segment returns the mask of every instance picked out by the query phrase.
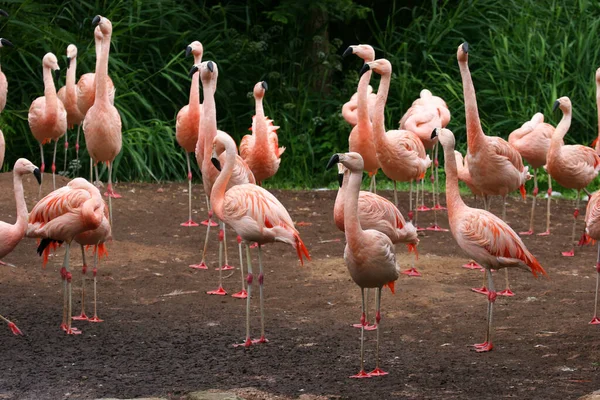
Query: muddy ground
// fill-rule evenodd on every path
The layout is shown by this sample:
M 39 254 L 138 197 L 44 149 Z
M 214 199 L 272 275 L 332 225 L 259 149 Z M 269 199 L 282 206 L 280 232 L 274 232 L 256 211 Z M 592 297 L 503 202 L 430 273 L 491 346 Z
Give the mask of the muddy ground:
M 214 389 L 229 390 L 258 389 L 250 398 L 289 398 L 321 396 L 328 398 L 484 399 L 491 398 L 574 398 L 600 388 L 600 327 L 588 325 L 593 313 L 596 248 L 577 248 L 575 258 L 562 258 L 559 251 L 567 249 L 572 219 L 572 201 L 553 202 L 553 234 L 548 237 L 527 236 L 524 241 L 546 269 L 551 279 L 535 279 L 526 271 L 510 272 L 515 298 L 498 297 L 495 310 L 496 333 L 494 351 L 482 355 L 472 351 L 471 344 L 484 341 L 486 298 L 469 290 L 481 284 L 482 272 L 460 268 L 467 259 L 448 233 L 426 232 L 421 241 L 418 268 L 424 275 L 419 279 L 401 275 L 394 294 L 384 291 L 381 331 L 382 366 L 390 376 L 360 380 L 347 378 L 359 370 L 359 330 L 349 326 L 360 318 L 360 291 L 350 279 L 342 258 L 344 239 L 331 220 L 335 191 L 274 191 L 296 222 L 313 260 L 301 268 L 292 249 L 280 243 L 264 246 L 267 344 L 244 349 L 231 346 L 244 338 L 245 301 L 229 297 L 208 296 L 205 291 L 217 288 L 217 270 L 197 271 L 187 266 L 199 261 L 204 228 L 185 228 L 178 225 L 187 218 L 187 184 L 119 184 L 117 188 L 125 197 L 115 201 L 115 240 L 109 244 L 109 257 L 99 264 L 99 314 L 106 322 L 94 324 L 80 321 L 74 324 L 84 332 L 78 336 L 66 336 L 59 328 L 62 306 L 60 270 L 62 248 L 43 271 L 34 240 L 25 240 L 4 260 L 18 267 L 0 266 L 0 311 L 19 325 L 25 336 L 13 336 L 5 326 L 0 331 L 2 363 L 0 398 L 37 399 L 161 396 L 178 397 L 193 390 Z M 0 221 L 15 221 L 11 174 L 0 174 Z M 516 230 L 526 230 L 530 206 L 513 197 L 508 204 L 508 220 Z M 74 314 L 80 310 L 80 250 L 73 246 L 71 262 L 74 279 Z M 367 332 L 366 369 L 375 367 L 375 332 Z M 194 204 L 196 221 L 206 216 L 200 185 L 195 185 Z M 37 185 L 31 176 L 25 184 L 29 207 L 37 200 Z M 242 285 L 238 269 L 224 284 L 231 295 Z M 233 232 L 228 233 L 230 264 L 239 265 Z M 216 267 L 217 231 L 212 231 L 208 260 Z M 253 305 L 252 333 L 259 336 L 258 300 Z M 545 201 L 539 200 L 537 230 L 543 231 Z M 399 260 L 405 267 L 411 262 L 404 248 L 399 248 Z M 432 212 L 420 214 L 422 226 L 432 222 Z M 495 274 L 497 287 L 503 288 L 503 274 Z M 49 191 L 51 179 L 46 175 L 44 190 Z M 491 211 L 500 212 L 500 203 L 496 200 Z M 439 224 L 447 227 L 446 217 L 442 212 Z M 401 193 L 401 204 L 407 204 L 408 194 Z M 91 291 L 86 309 L 91 314 Z

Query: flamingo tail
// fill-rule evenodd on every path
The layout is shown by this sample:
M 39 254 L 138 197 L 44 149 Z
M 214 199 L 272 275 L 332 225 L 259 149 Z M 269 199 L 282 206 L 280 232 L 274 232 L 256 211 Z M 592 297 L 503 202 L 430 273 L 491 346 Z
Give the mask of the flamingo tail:
M 521 185 L 519 189 L 522 197 L 524 199 L 526 199 L 526 190 L 524 185 Z
M 37 253 L 39 256 L 43 256 L 43 268 L 47 265 L 48 260 L 50 251 L 55 251 L 58 246 L 58 244 L 62 244 L 62 241 L 57 241 L 49 238 L 45 238 L 40 241 L 37 249 Z
M 390 290 L 393 293 L 391 294 L 395 294 L 395 281 L 391 281 L 387 283 L 383 286 L 388 286 Z
M 96 251 L 98 251 L 98 258 L 101 259 L 108 256 L 108 252 L 104 243 L 102 243 L 96 246 Z
M 408 251 L 409 253 L 414 252 L 417 260 L 418 260 L 418 250 L 416 245 L 414 244 L 409 244 L 411 243 L 407 244 Z
M 532 273 L 536 278 L 538 275 L 538 273 L 542 275 L 547 276 L 546 272 L 537 260 L 536 258 L 532 257 L 532 258 L 527 264 L 530 268 Z
M 294 234 L 295 241 L 295 245 L 294 247 L 296 248 L 297 254 L 302 266 L 304 265 L 303 259 L 303 255 L 310 261 L 311 259 L 308 250 L 304 244 L 302 240 L 298 234 L 296 234 L 298 233 Z

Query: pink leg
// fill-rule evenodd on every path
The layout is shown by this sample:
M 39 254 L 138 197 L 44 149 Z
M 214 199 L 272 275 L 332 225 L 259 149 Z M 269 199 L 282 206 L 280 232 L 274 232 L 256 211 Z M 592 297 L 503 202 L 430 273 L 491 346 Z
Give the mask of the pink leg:
M 223 296 L 227 295 L 227 292 L 223 289 L 222 284 L 222 274 L 223 268 L 217 268 L 219 271 L 219 285 L 218 289 L 206 292 L 208 293 L 206 294 L 212 295 L 216 295 Z M 224 233 L 224 223 L 222 223 L 222 227 L 219 232 L 219 264 L 223 263 L 222 262 L 222 252 Z
M 190 161 L 189 157 L 189 153 L 186 152 L 186 157 L 188 172 L 187 178 L 188 180 L 188 189 L 189 217 L 187 221 L 179 225 L 189 227 L 195 227 L 200 225 L 192 220 L 192 175 Z
M 209 218 L 201 222 L 202 225 L 206 226 L 210 225 L 210 226 L 214 227 L 218 226 L 218 223 L 214 222 L 216 221 L 211 220 L 211 213 L 212 213 L 208 196 L 206 196 L 206 200 L 207 208 L 209 214 Z
M 573 246 L 575 240 L 575 236 L 576 228 L 577 218 L 579 214 L 579 206 L 580 192 L 578 189 L 576 199 L 576 206 L 573 215 L 574 218 L 573 223 L 572 235 L 571 246 Z M 561 255 L 565 257 L 573 257 L 574 255 L 574 247 L 571 247 L 571 250 L 563 252 L 561 252 Z
M 488 308 L 487 315 L 488 323 L 487 328 L 486 339 L 484 343 L 476 344 L 474 345 L 475 351 L 480 352 L 488 352 L 493 349 L 492 338 L 492 327 L 493 305 L 497 295 L 494 289 L 493 279 L 490 273 L 488 276 L 488 285 L 490 289 L 488 295 Z
M 361 288 L 362 300 L 362 307 L 361 322 L 363 326 L 361 329 L 361 341 L 360 356 L 361 360 L 360 365 L 360 371 L 356 374 L 349 377 L 351 378 L 361 379 L 364 378 L 371 378 L 370 374 L 366 373 L 364 369 L 364 326 L 366 325 L 365 306 L 365 301 L 364 288 Z
M 86 277 L 85 277 L 87 270 L 87 266 L 86 262 L 84 246 L 80 245 L 81 246 L 82 258 L 83 262 L 82 271 L 82 290 L 81 307 L 81 311 L 80 315 L 71 317 L 74 320 L 87 320 L 89 319 L 84 310 L 85 310 L 85 283 Z
M 491 274 L 491 272 L 486 269 L 484 269 L 484 271 L 483 284 L 481 288 L 472 288 L 471 290 L 476 293 L 488 295 L 489 292 L 486 286 L 485 287 L 485 282 L 488 274 L 492 275 Z
M 94 266 L 93 270 L 94 286 L 93 284 L 94 290 L 94 316 L 88 320 L 91 322 L 99 323 L 104 321 L 98 317 L 97 312 L 97 271 L 98 251 L 96 246 L 94 253 Z
M 472 260 L 471 261 L 467 263 L 462 265 L 463 268 L 470 269 L 480 269 L 482 268 L 479 264 Z
M 549 186 L 547 192 L 547 213 L 546 224 L 547 228 L 545 232 L 537 234 L 539 235 L 537 236 L 546 236 L 550 235 L 550 211 L 552 192 L 552 179 L 550 175 L 548 173 L 548 182 Z
M 44 158 L 43 147 L 41 143 L 40 143 L 41 163 L 40 169 L 41 175 L 41 184 L 40 182 L 39 189 L 38 198 L 41 198 L 42 187 L 43 183 L 43 179 L 45 168 Z
M 598 251 L 596 268 L 597 272 L 595 300 L 594 312 L 594 316 L 590 322 L 589 323 L 589 324 L 596 325 L 600 324 L 600 320 L 597 316 L 598 293 L 599 286 L 600 272 L 600 241 L 598 244 Z
M 112 161 L 108 163 L 108 174 L 109 172 L 107 191 L 104 195 L 105 196 L 116 199 L 122 198 L 122 195 L 118 194 L 114 189 L 112 183 L 112 169 L 113 163 Z
M 532 235 L 534 232 L 534 221 L 535 209 L 538 191 L 537 176 L 537 171 L 538 170 L 534 169 L 534 188 L 533 193 L 532 206 L 530 218 L 530 226 L 528 231 L 523 232 L 519 232 L 519 235 Z
M 388 372 L 383 371 L 379 366 L 380 360 L 379 354 L 380 346 L 380 342 L 379 338 L 381 329 L 377 329 L 377 334 L 376 357 L 376 368 L 368 374 L 371 376 L 383 376 L 388 375 Z M 376 315 L 376 323 L 378 327 L 381 320 L 380 305 L 381 299 L 381 294 L 382 288 L 377 288 L 376 307 L 377 308 Z
M 252 284 L 253 280 L 252 267 L 250 252 L 248 245 L 246 245 L 247 266 L 248 272 L 247 277 L 247 281 L 248 295 L 246 299 L 246 338 L 244 342 L 240 344 L 234 344 L 234 347 L 250 347 L 253 343 L 250 337 L 250 304 L 252 292 Z
M 53 156 L 53 160 L 51 168 L 52 169 L 53 179 L 53 190 L 57 189 L 56 188 L 55 178 L 56 166 L 55 164 L 56 160 L 56 155 L 57 149 L 58 139 L 56 139 L 54 149 Z
M 238 234 L 237 239 L 239 249 L 240 267 L 242 283 L 242 287 L 241 291 L 236 293 L 232 295 L 232 297 L 240 299 L 244 299 L 248 296 L 247 292 L 245 288 L 245 282 L 243 266 L 243 260 L 242 247 L 241 242 L 242 244 L 242 238 Z
M 14 335 L 23 335 L 22 331 L 12 322 L 6 318 L 4 316 L 0 315 L 0 319 L 7 323 L 9 328 Z

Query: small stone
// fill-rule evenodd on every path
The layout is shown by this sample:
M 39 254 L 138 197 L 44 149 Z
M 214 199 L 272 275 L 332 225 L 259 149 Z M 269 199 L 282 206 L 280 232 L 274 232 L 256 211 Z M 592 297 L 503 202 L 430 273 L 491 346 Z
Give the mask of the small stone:
M 244 399 L 234 394 L 225 392 L 223 392 L 197 391 L 199 392 L 193 392 L 188 394 L 185 398 L 187 400 L 244 400 Z

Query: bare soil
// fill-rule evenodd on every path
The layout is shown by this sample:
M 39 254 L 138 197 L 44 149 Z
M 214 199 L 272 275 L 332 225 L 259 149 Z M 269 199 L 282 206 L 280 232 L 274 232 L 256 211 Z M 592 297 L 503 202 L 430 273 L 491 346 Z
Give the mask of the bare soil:
M 557 399 L 575 398 L 600 388 L 600 330 L 588 323 L 593 313 L 596 247 L 577 248 L 575 258 L 562 258 L 559 251 L 567 249 L 571 230 L 573 203 L 568 201 L 553 202 L 553 228 L 551 237 L 525 236 L 524 241 L 546 269 L 550 278 L 535 279 L 526 271 L 511 271 L 512 298 L 497 297 L 495 313 L 495 351 L 481 355 L 472 351 L 471 344 L 484 341 L 486 298 L 469 290 L 481 285 L 482 273 L 460 268 L 467 259 L 448 232 L 425 232 L 419 247 L 420 256 L 417 267 L 424 275 L 418 279 L 401 275 L 394 296 L 386 290 L 382 300 L 381 345 L 382 366 L 390 375 L 358 381 L 347 378 L 359 370 L 359 330 L 351 327 L 360 318 L 360 291 L 350 279 L 342 258 L 345 237 L 332 223 L 333 191 L 274 191 L 296 222 L 313 260 L 301 268 L 293 249 L 280 243 L 264 246 L 267 344 L 243 348 L 232 347 L 244 338 L 245 301 L 229 297 L 208 296 L 205 291 L 217 288 L 217 230 L 212 230 L 209 251 L 210 271 L 191 270 L 187 265 L 199 262 L 205 227 L 187 228 L 178 225 L 187 218 L 187 183 L 123 184 L 116 185 L 124 197 L 114 201 L 115 218 L 114 241 L 108 245 L 110 255 L 99 264 L 99 314 L 105 323 L 75 322 L 84 334 L 68 337 L 59 328 L 62 309 L 60 267 L 64 250 L 60 248 L 44 270 L 35 252 L 36 242 L 26 239 L 4 260 L 18 267 L 0 266 L 0 311 L 20 327 L 25 336 L 13 336 L 6 327 L 0 329 L 2 372 L 0 376 L 0 398 L 37 399 L 161 396 L 176 398 L 190 391 L 209 389 L 241 391 L 249 398 L 362 398 L 445 399 L 532 398 Z M 0 220 L 12 222 L 16 219 L 11 174 L 0 174 Z M 527 229 L 530 205 L 515 197 L 508 200 L 508 222 L 518 231 Z M 74 315 L 80 308 L 81 251 L 73 245 L 71 263 L 74 279 Z M 375 367 L 375 332 L 366 332 L 366 370 Z M 194 185 L 195 220 L 205 219 L 206 211 L 200 185 Z M 240 290 L 241 278 L 237 268 L 223 286 L 231 294 Z M 37 199 L 37 185 L 31 176 L 24 185 L 30 208 Z M 230 265 L 239 266 L 235 236 L 231 230 L 228 235 Z M 257 297 L 253 304 L 252 333 L 259 336 L 260 322 Z M 538 201 L 537 232 L 544 230 L 545 199 Z M 398 247 L 398 260 L 404 267 L 411 263 L 405 249 Z M 427 226 L 433 221 L 433 212 L 420 214 L 420 224 Z M 497 289 L 504 287 L 503 272 L 495 273 Z M 49 192 L 51 176 L 45 175 L 44 192 Z M 440 225 L 447 227 L 446 214 L 438 213 Z M 87 312 L 91 314 L 91 293 L 88 289 Z M 401 193 L 401 205 L 408 204 L 408 194 Z M 495 200 L 492 211 L 500 212 L 499 200 Z

